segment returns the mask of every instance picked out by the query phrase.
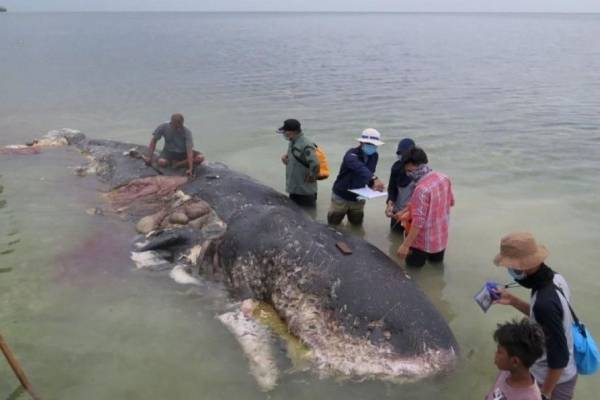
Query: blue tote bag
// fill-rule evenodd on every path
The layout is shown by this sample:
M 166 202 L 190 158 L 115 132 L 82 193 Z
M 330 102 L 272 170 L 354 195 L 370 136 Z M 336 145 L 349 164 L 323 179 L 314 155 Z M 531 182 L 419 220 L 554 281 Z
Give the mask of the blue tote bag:
M 574 320 L 572 327 L 573 340 L 574 344 L 574 356 L 578 373 L 584 375 L 590 375 L 598 371 L 600 356 L 597 346 L 593 337 L 584 324 L 580 322 L 569 304 L 570 310 Z
M 590 375 L 596 373 L 599 367 L 600 355 L 595 341 L 591 334 L 582 322 L 578 318 L 562 290 L 556 286 L 556 287 L 567 301 L 573 319 L 572 330 L 574 349 L 574 356 L 578 373 L 582 375 Z

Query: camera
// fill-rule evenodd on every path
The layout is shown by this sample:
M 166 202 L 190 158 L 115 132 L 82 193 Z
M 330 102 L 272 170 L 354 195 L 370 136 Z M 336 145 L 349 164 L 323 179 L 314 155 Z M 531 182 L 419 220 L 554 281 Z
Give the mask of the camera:
M 494 301 L 500 299 L 500 294 L 495 290 L 501 286 L 497 283 L 492 281 L 487 281 L 481 289 L 475 294 L 474 298 L 475 302 L 479 305 L 481 309 L 485 312 L 491 307 Z

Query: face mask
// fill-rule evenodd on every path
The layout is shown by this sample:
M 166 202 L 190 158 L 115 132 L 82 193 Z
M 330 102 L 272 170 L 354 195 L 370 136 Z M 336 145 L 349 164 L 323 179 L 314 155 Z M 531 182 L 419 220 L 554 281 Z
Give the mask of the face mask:
M 521 280 L 527 277 L 527 276 L 524 271 L 517 270 L 512 268 L 509 268 L 507 269 L 510 276 L 515 280 Z
M 362 149 L 365 154 L 369 156 L 374 154 L 377 153 L 377 146 L 368 143 L 364 143 L 362 146 Z
M 422 165 L 417 166 L 417 168 L 412 171 L 408 171 L 407 170 L 406 175 L 410 177 L 413 181 L 418 182 L 419 180 L 430 172 L 431 172 L 431 168 L 426 164 L 422 164 Z

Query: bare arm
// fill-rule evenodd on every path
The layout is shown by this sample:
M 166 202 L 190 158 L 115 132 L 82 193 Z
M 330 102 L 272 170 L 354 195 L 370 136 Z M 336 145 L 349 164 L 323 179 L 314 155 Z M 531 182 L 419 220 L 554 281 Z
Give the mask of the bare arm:
M 385 213 L 385 215 L 389 218 L 393 217 L 394 213 L 393 212 L 394 207 L 394 203 L 392 200 L 388 200 L 386 204 Z
M 146 162 L 147 164 L 151 164 L 152 163 L 157 141 L 156 138 L 153 137 L 150 142 L 149 146 L 149 150 Z
M 510 305 L 527 316 L 531 315 L 530 314 L 530 304 L 527 302 L 515 296 L 507 290 L 503 288 L 499 289 L 496 289 L 496 292 L 501 296 L 494 302 L 498 304 Z
M 541 389 L 542 394 L 546 395 L 546 397 L 551 398 L 551 395 L 562 373 L 563 369 L 553 369 L 549 368 L 545 379 Z
M 189 175 L 191 176 L 193 172 L 193 166 L 194 158 L 193 151 L 191 147 L 192 146 L 188 146 L 187 151 L 187 160 L 188 166 L 187 175 Z
M 410 247 L 417 237 L 419 233 L 421 228 L 417 226 L 413 225 L 410 230 L 408 236 L 404 240 L 398 249 L 397 254 L 401 259 L 405 259 L 409 252 Z
M 529 303 L 519 298 L 515 297 L 514 296 L 514 300 L 511 305 L 516 309 L 525 315 L 528 316 L 530 315 L 530 307 Z

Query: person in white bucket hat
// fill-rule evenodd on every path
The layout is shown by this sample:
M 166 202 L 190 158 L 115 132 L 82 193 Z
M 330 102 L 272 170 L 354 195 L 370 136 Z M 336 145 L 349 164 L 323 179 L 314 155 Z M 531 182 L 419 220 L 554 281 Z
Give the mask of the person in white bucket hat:
M 385 185 L 375 174 L 378 158 L 377 148 L 385 143 L 381 139 L 381 134 L 375 129 L 369 128 L 364 130 L 356 140 L 360 142 L 360 146 L 349 149 L 345 155 L 339 173 L 333 186 L 332 200 L 328 214 L 328 223 L 332 225 L 339 225 L 347 215 L 349 223 L 356 225 L 361 225 L 364 218 L 364 209 L 365 201 L 358 198 L 356 194 L 348 190 L 368 186 L 377 191 L 385 191 Z
M 381 135 L 380 134 L 376 129 L 372 128 L 368 128 L 362 131 L 360 138 L 355 139 L 361 143 L 365 143 L 370 144 L 377 146 L 381 146 L 385 143 L 380 140 L 381 139 Z

